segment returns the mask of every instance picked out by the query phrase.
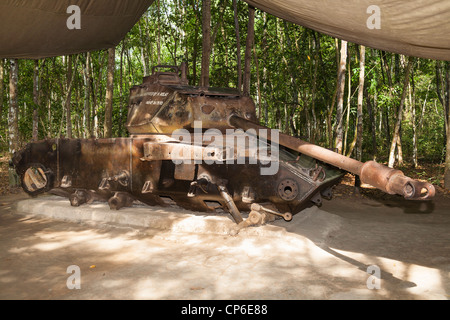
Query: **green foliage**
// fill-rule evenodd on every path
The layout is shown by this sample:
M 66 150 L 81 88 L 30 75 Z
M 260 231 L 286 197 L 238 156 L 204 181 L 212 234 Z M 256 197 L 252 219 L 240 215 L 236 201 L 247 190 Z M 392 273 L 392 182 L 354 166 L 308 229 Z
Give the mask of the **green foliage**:
M 251 68 L 251 96 L 255 100 L 261 123 L 327 147 L 331 145 L 334 137 L 329 137 L 328 117 L 334 127 L 336 108 L 332 104 L 336 88 L 337 76 L 338 40 L 282 20 L 256 9 L 254 46 Z M 155 2 L 116 48 L 113 115 L 113 136 L 127 136 L 125 127 L 129 91 L 132 86 L 142 83 L 142 77 L 151 73 L 151 67 L 158 64 L 158 56 L 161 64 L 179 65 L 184 60 L 189 66 L 188 78 L 191 85 L 199 84 L 202 51 L 201 0 L 161 0 Z M 372 159 L 372 121 L 374 124 L 378 160 L 383 161 L 387 158 L 403 84 L 405 58 L 399 55 L 366 48 L 364 111 L 363 159 Z M 415 108 L 419 161 L 443 161 L 445 137 L 444 110 L 436 96 L 435 61 L 416 58 L 413 75 L 414 92 L 407 96 L 402 127 L 402 144 L 405 161 L 412 158 L 413 125 L 410 116 Z M 90 122 L 96 136 L 102 137 L 105 102 L 107 51 L 91 52 L 91 95 L 85 96 L 85 83 L 86 53 L 73 56 L 72 63 L 78 56 L 77 64 L 72 67 L 75 74 L 71 100 L 71 118 L 74 137 L 84 137 L 85 101 L 89 102 L 91 111 Z M 39 61 L 40 89 L 39 120 L 39 139 L 66 134 L 64 101 L 67 91 L 68 57 L 55 57 Z M 236 87 L 238 83 L 236 41 L 232 0 L 213 0 L 211 33 L 213 38 L 210 72 L 210 85 L 217 87 Z M 34 60 L 21 60 L 19 66 L 19 127 L 22 145 L 32 139 Z M 359 46 L 349 43 L 347 75 L 350 69 L 350 98 L 347 77 L 344 101 L 344 126 L 347 130 L 347 146 L 353 141 L 356 123 L 357 92 L 359 80 Z M 0 123 L 0 149 L 7 150 L 9 61 L 5 61 L 3 105 Z M 249 8 L 244 1 L 237 1 L 242 63 L 244 59 Z M 369 118 L 368 109 L 369 102 L 373 110 L 373 119 Z M 349 112 L 348 124 L 346 118 L 347 107 Z

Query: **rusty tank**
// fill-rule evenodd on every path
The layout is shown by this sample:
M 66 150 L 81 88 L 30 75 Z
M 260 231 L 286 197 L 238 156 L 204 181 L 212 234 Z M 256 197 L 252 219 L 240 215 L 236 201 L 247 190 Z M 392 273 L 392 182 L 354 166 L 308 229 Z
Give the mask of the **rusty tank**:
M 32 142 L 13 155 L 12 164 L 20 177 L 24 191 L 33 196 L 47 192 L 69 198 L 71 206 L 78 206 L 98 201 L 106 201 L 112 210 L 132 206 L 136 200 L 151 206 L 178 206 L 192 211 L 225 212 L 237 223 L 233 233 L 247 226 L 263 224 L 281 218 L 289 221 L 306 207 L 321 204 L 323 198 L 331 199 L 333 186 L 337 184 L 346 172 L 358 175 L 363 183 L 369 184 L 390 194 L 397 194 L 409 199 L 431 199 L 435 192 L 433 185 L 406 177 L 402 172 L 372 161 L 363 163 L 321 147 L 265 127 L 258 124 L 254 103 L 250 97 L 242 96 L 236 89 L 189 86 L 186 75 L 186 64 L 180 66 L 155 66 L 151 75 L 143 79 L 143 83 L 130 89 L 127 123 L 129 137 L 105 139 L 76 139 L 58 138 Z

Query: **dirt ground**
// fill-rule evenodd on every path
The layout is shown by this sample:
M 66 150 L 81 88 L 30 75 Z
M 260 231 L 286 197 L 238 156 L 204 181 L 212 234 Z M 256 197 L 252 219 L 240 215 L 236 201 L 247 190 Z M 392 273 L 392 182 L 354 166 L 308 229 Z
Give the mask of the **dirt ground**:
M 450 299 L 450 196 L 440 191 L 434 200 L 426 203 L 406 201 L 398 197 L 388 196 L 371 189 L 363 189 L 361 194 L 355 194 L 351 186 L 345 181 L 335 188 L 335 199 L 324 202 L 322 208 L 312 207 L 297 214 L 291 222 L 279 220 L 272 224 L 244 231 L 235 236 L 211 233 L 179 232 L 159 229 L 65 221 L 20 214 L 14 209 L 19 201 L 27 201 L 28 197 L 22 192 L 0 196 L 0 299 L 131 299 L 248 300 L 283 300 L 386 299 Z M 79 278 L 73 280 L 74 271 L 73 266 L 79 268 Z M 73 284 L 79 280 L 80 288 L 69 288 Z M 66 210 L 72 209 L 68 203 Z

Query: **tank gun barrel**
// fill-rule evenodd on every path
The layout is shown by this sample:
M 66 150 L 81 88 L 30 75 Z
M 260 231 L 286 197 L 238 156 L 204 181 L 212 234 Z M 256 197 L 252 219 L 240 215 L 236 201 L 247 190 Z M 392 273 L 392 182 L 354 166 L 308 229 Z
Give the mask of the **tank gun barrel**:
M 435 194 L 435 189 L 433 185 L 427 182 L 423 182 L 409 178 L 401 171 L 387 167 L 374 161 L 369 161 L 364 163 L 319 146 L 279 132 L 278 141 L 279 144 L 296 151 L 354 174 L 358 175 L 363 183 L 371 185 L 389 194 L 398 194 L 403 196 L 407 199 L 411 199 L 422 200 L 432 198 Z M 234 128 L 246 130 L 253 129 L 258 133 L 261 129 L 267 130 L 267 139 L 272 141 L 271 134 L 271 129 L 260 125 L 233 114 L 228 117 L 228 124 Z

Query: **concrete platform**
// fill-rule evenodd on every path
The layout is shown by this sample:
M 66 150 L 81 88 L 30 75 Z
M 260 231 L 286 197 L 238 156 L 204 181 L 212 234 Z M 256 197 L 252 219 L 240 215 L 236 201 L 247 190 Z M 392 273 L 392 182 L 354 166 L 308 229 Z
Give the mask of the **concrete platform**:
M 106 202 L 95 202 L 91 204 L 84 204 L 78 207 L 71 207 L 69 200 L 58 196 L 45 195 L 37 198 L 24 199 L 15 203 L 14 209 L 18 214 L 31 217 L 39 217 L 98 226 L 105 225 L 141 228 L 150 228 L 163 231 L 178 233 L 213 234 L 218 235 L 229 235 L 232 228 L 236 226 L 228 213 L 219 214 L 215 213 L 193 212 L 174 206 L 163 207 L 159 206 L 149 206 L 135 202 L 132 207 L 111 210 Z M 258 227 L 251 227 L 240 231 L 248 235 L 260 235 L 280 237 L 280 233 L 284 234 L 285 230 L 272 225 L 266 225 L 262 228 Z M 243 218 L 247 218 L 248 214 L 242 212 Z
M 234 224 L 227 215 L 219 216 L 209 216 L 202 213 L 195 213 L 176 207 L 153 207 L 142 204 L 136 203 L 131 207 L 118 210 L 111 210 L 106 202 L 95 202 L 89 205 L 85 204 L 78 207 L 72 207 L 68 199 L 63 198 L 56 196 L 42 196 L 38 198 L 32 198 L 20 201 L 15 204 L 15 211 L 26 216 L 31 216 L 44 217 L 64 221 L 69 221 L 79 223 L 85 223 L 93 225 L 102 225 L 107 224 L 143 228 L 150 228 L 178 232 L 209 234 L 228 234 L 229 230 Z

